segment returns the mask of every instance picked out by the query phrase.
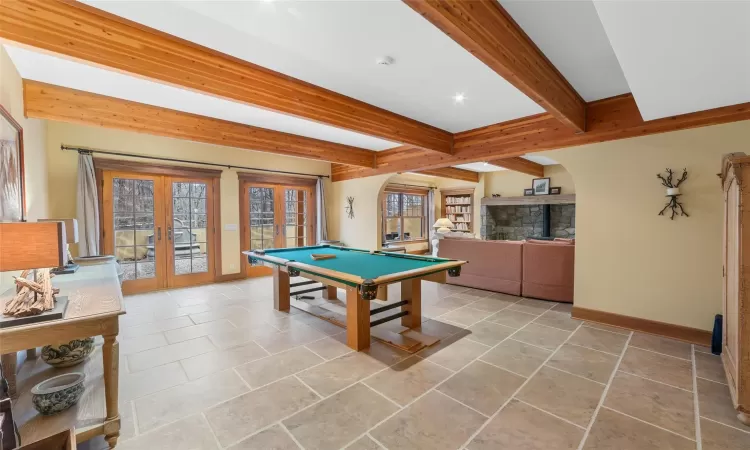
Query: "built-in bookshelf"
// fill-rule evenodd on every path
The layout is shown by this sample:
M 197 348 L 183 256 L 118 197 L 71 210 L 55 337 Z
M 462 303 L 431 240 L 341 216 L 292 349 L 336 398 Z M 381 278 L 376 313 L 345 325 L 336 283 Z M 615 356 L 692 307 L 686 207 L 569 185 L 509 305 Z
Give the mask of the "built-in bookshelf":
M 473 206 L 474 189 L 452 189 L 450 190 L 441 190 L 442 202 L 441 217 L 447 217 L 454 225 L 454 231 L 461 231 L 470 233 L 474 233 L 474 227 Z

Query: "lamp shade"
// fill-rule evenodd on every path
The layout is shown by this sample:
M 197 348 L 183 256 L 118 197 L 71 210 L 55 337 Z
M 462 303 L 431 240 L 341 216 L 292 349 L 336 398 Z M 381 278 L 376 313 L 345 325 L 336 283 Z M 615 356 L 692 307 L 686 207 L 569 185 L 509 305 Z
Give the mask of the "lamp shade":
M 64 266 L 66 259 L 65 226 L 64 222 L 57 221 L 53 222 L 24 222 L 0 223 L 0 272 L 19 270 L 58 267 Z
M 78 226 L 77 219 L 71 218 L 66 218 L 64 219 L 39 219 L 38 222 L 55 222 L 57 221 L 64 222 L 65 226 L 66 238 L 66 244 L 74 244 L 79 242 L 78 231 Z
M 433 228 L 437 228 L 436 232 L 439 233 L 448 233 L 454 226 L 454 225 L 449 219 L 445 218 L 441 218 L 437 220 L 433 226 Z

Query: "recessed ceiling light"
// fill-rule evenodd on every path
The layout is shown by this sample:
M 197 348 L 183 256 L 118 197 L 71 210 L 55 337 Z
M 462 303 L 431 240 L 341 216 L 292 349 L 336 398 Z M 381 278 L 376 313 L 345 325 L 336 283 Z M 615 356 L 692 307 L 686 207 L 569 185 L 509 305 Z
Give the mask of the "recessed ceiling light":
M 394 59 L 392 57 L 388 56 L 383 56 L 376 59 L 376 63 L 379 65 L 383 65 L 387 66 L 392 64 L 394 63 Z
M 466 99 L 466 95 L 463 93 L 458 93 L 453 96 L 453 99 L 456 104 L 463 104 Z

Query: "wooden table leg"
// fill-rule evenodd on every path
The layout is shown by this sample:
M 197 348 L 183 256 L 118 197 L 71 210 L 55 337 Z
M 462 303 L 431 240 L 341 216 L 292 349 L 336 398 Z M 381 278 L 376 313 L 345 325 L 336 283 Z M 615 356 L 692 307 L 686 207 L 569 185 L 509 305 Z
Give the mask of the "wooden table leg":
M 104 372 L 103 374 L 104 378 L 106 409 L 107 414 L 105 428 L 105 439 L 111 448 L 115 448 L 120 432 L 120 420 L 118 407 L 119 379 L 119 344 L 117 341 L 117 334 L 104 336 L 104 343 L 102 349 Z M 108 423 L 112 420 L 112 424 Z
M 325 290 L 322 291 L 322 297 L 325 299 L 333 300 L 337 299 L 337 288 L 334 286 L 327 285 Z
M 369 301 L 363 299 L 357 287 L 346 287 L 346 294 L 347 320 L 347 343 L 349 347 L 357 351 L 364 350 L 370 346 L 370 308 Z
M 400 318 L 402 326 L 410 328 L 416 328 L 421 326 L 421 278 L 414 278 L 412 279 L 401 281 L 401 300 L 409 300 L 408 304 L 401 307 L 401 311 L 407 311 L 409 314 Z
M 290 278 L 288 272 L 283 270 L 278 265 L 274 265 L 273 270 L 274 307 L 276 310 L 289 312 L 290 308 Z
M 8 394 L 13 399 L 17 399 L 16 384 L 17 362 L 17 356 L 16 352 L 11 352 L 13 353 L 3 354 L 0 358 L 0 362 L 2 365 L 2 373 L 8 384 Z

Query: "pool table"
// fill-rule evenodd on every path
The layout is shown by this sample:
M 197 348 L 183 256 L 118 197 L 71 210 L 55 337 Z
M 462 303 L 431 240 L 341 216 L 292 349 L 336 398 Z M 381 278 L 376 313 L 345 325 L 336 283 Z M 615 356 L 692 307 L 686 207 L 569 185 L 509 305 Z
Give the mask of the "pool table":
M 371 327 L 400 317 L 402 326 L 409 328 L 419 327 L 421 323 L 421 280 L 444 282 L 446 273 L 450 276 L 458 276 L 465 261 L 381 251 L 373 251 L 329 245 L 245 251 L 249 261 L 260 261 L 272 266 L 274 282 L 274 307 L 280 311 L 290 311 L 290 277 L 299 276 L 322 283 L 323 298 L 336 298 L 336 287 L 346 290 L 346 314 L 347 344 L 357 351 L 369 348 Z M 385 299 L 387 285 L 401 282 L 401 298 L 398 302 L 372 309 L 369 300 Z M 400 307 L 401 311 L 388 317 L 371 322 L 369 316 Z M 312 255 L 335 255 L 330 259 L 314 260 Z

